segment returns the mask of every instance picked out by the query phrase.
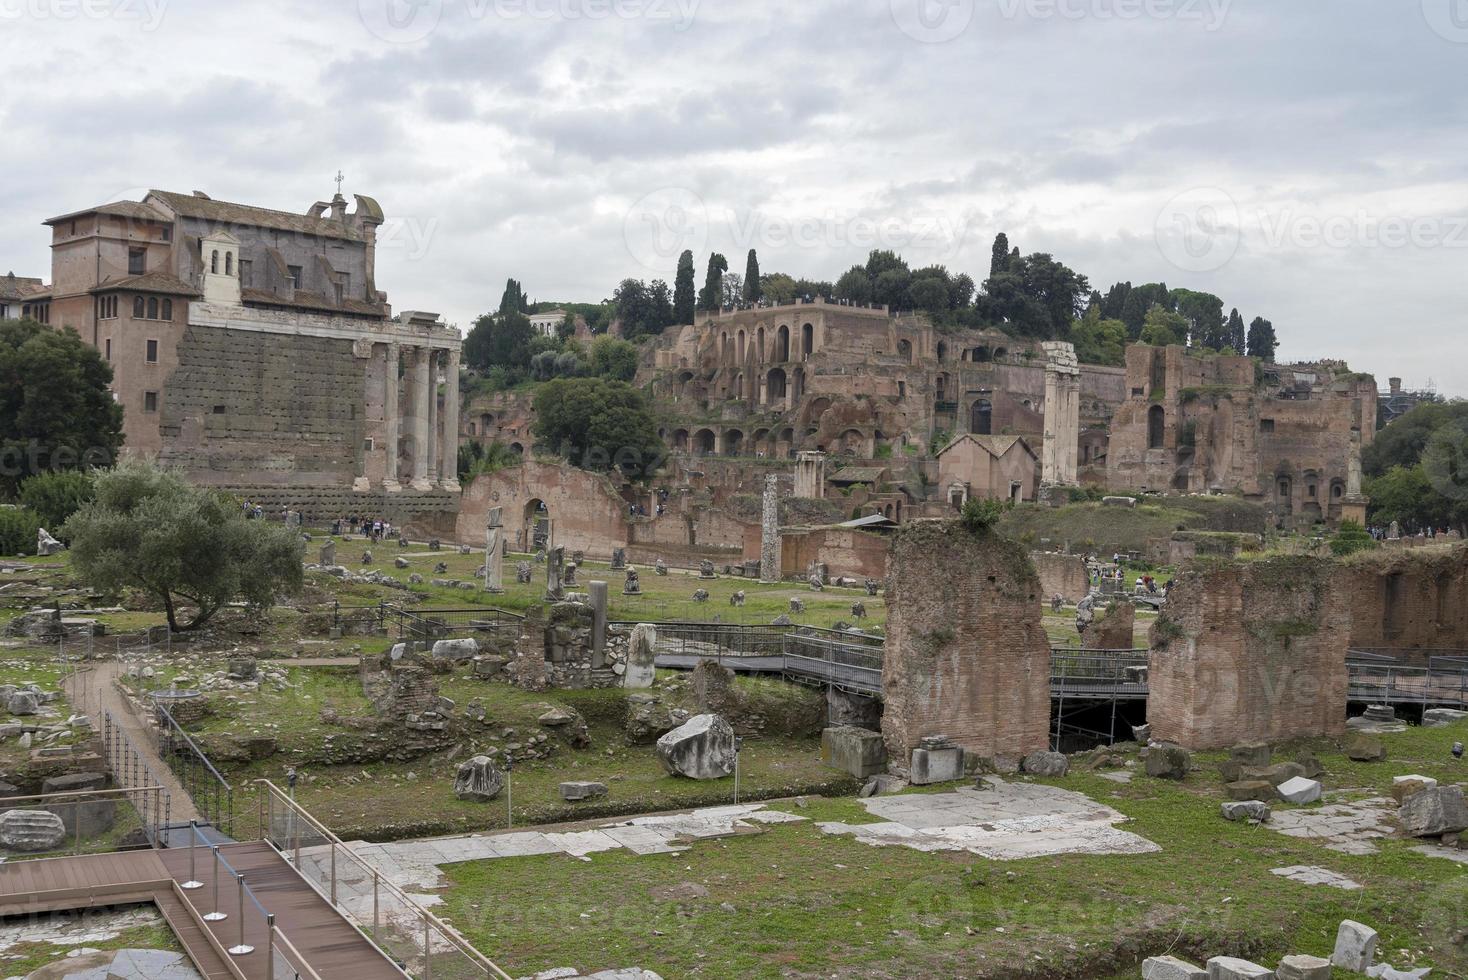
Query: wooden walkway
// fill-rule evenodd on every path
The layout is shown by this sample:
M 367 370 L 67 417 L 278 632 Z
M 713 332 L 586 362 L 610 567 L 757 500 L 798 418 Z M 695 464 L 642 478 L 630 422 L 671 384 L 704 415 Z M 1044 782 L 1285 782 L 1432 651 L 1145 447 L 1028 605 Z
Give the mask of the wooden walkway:
M 219 905 L 229 918 L 216 922 L 204 922 L 202 916 L 214 911 L 215 864 L 206 848 L 196 852 L 195 874 L 205 887 L 185 892 L 175 887 L 189 876 L 189 851 L 184 848 L 0 863 L 0 917 L 151 902 L 158 907 L 201 974 L 209 980 L 276 980 L 266 977 L 268 926 L 259 906 L 246 895 L 241 917 L 238 884 L 228 872 L 220 868 Z M 264 909 L 276 916 L 277 933 L 285 939 L 275 947 L 276 976 L 294 976 L 297 967 L 302 977 L 320 976 L 321 980 L 401 980 L 405 975 L 315 891 L 265 842 L 224 845 L 219 851 L 231 867 L 245 876 L 246 884 Z M 227 956 L 226 950 L 240 943 L 242 922 L 245 942 L 256 950 L 244 957 Z M 295 950 L 309 968 L 295 961 Z

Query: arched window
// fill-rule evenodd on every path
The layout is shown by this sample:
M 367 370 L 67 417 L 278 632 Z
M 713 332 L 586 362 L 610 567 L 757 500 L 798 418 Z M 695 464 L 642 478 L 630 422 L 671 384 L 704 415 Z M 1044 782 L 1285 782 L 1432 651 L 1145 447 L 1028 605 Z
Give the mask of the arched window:
M 778 364 L 790 361 L 790 330 L 788 325 L 781 325 L 778 329 L 776 343 L 776 355 L 775 360 Z
M 227 252 L 225 256 L 225 275 L 230 276 L 234 275 L 233 258 L 233 254 Z
M 1160 449 L 1164 447 L 1165 439 L 1165 409 L 1160 405 L 1153 405 L 1149 411 L 1148 420 L 1148 443 L 1149 449 Z
M 802 326 L 802 351 L 803 355 L 808 356 L 813 353 L 813 346 L 814 328 L 812 324 L 807 323 Z
M 162 302 L 162 319 L 166 321 L 172 321 L 173 315 L 172 303 L 171 299 L 164 299 Z
M 971 416 L 971 433 L 978 435 L 992 435 L 992 403 L 986 399 L 980 399 L 973 404 Z
M 159 312 L 158 301 L 156 297 L 148 298 L 147 307 L 147 319 L 154 320 L 158 319 Z
M 143 319 L 145 316 L 145 299 L 141 296 L 134 297 L 133 312 L 133 319 Z
M 219 254 L 218 250 L 213 250 L 211 256 L 211 266 L 210 270 L 211 274 L 217 274 L 219 270 Z

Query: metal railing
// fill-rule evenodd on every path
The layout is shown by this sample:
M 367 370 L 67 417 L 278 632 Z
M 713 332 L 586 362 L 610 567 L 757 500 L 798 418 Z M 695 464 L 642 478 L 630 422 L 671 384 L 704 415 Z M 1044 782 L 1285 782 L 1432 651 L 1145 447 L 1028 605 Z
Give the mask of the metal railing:
M 512 629 L 517 631 L 525 617 L 509 611 L 489 606 L 454 609 L 430 609 L 411 611 L 388 605 L 385 614 L 389 622 L 395 625 L 399 640 L 432 641 L 459 636 L 472 636 Z
M 225 951 L 247 974 L 257 974 L 254 969 L 244 970 L 244 964 L 261 966 L 257 975 L 264 980 L 322 980 L 320 975 L 276 925 L 276 915 L 268 911 L 243 874 L 229 862 L 217 844 L 212 844 L 192 822 L 188 847 L 189 863 L 188 879 L 176 885 L 206 924 L 226 946 Z
M 424 980 L 470 980 L 474 978 L 512 979 L 438 917 L 427 911 L 363 859 L 272 782 L 259 780 L 265 839 L 310 886 L 355 925 L 385 955 L 410 976 Z
M 387 603 L 359 606 L 343 606 L 338 602 L 333 604 L 332 615 L 332 628 L 345 637 L 352 636 L 374 636 L 386 632 L 388 618 Z
M 54 845 L 26 853 L 30 857 L 53 857 L 68 853 L 74 855 L 115 850 L 115 842 L 106 839 L 124 820 L 126 813 L 122 808 L 129 807 L 136 813 L 145 831 L 158 826 L 158 822 L 167 811 L 165 789 L 157 785 L 2 797 L 0 803 L 4 810 L 40 811 L 59 817 L 62 832 Z M 157 833 L 148 833 L 149 845 L 159 847 Z M 53 824 L 44 831 L 55 834 Z M 44 839 L 38 838 L 34 846 L 40 847 Z
M 116 783 L 122 791 L 131 794 L 130 800 L 142 820 L 144 832 L 149 843 L 156 848 L 164 846 L 171 815 L 171 797 L 168 791 L 163 789 L 144 756 L 132 742 L 124 729 L 111 712 L 104 709 L 102 716 L 102 738 L 104 757 Z
M 155 702 L 155 734 L 159 756 L 169 765 L 199 812 L 226 835 L 234 836 L 234 789 L 192 738 L 181 727 L 161 702 Z
M 1387 705 L 1455 706 L 1460 708 L 1468 705 L 1468 669 L 1439 669 L 1356 663 L 1348 665 L 1349 699 Z

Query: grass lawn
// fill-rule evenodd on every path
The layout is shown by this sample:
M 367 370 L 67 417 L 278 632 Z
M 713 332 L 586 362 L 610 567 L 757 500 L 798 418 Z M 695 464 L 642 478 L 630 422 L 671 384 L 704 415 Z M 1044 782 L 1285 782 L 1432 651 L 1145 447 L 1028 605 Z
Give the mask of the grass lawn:
M 559 966 L 594 968 L 637 965 L 671 977 L 1004 977 L 1135 978 L 1140 959 L 1167 951 L 1197 960 L 1228 953 L 1272 965 L 1289 952 L 1329 955 L 1340 920 L 1353 917 L 1381 931 L 1381 958 L 1399 968 L 1435 965 L 1437 975 L 1462 976 L 1468 957 L 1456 936 L 1468 923 L 1468 877 L 1457 864 L 1414 854 L 1408 841 L 1386 840 L 1376 856 L 1350 856 L 1266 829 L 1228 823 L 1217 815 L 1222 785 L 1208 755 L 1195 760 L 1206 768 L 1181 785 L 1139 776 L 1128 786 L 1080 773 L 1052 782 L 1091 796 L 1132 818 L 1124 827 L 1162 846 L 1158 854 L 1134 856 L 1067 856 L 998 863 L 968 855 L 873 847 L 823 834 L 810 823 L 772 826 L 755 835 L 699 842 L 683 854 L 640 857 L 619 851 L 592 855 L 589 863 L 558 856 L 450 865 L 445 912 L 474 943 L 516 975 Z M 1387 738 L 1392 760 L 1384 764 L 1349 763 L 1334 747 L 1318 749 L 1329 772 L 1327 787 L 1381 793 L 1395 775 L 1414 771 L 1451 780 L 1463 775 L 1447 751 L 1463 730 L 1414 730 Z M 1273 876 L 1270 868 L 1310 864 L 1335 870 L 1367 886 L 1357 893 L 1299 884 Z M 820 800 L 781 808 L 817 820 L 849 820 L 860 811 L 852 800 Z

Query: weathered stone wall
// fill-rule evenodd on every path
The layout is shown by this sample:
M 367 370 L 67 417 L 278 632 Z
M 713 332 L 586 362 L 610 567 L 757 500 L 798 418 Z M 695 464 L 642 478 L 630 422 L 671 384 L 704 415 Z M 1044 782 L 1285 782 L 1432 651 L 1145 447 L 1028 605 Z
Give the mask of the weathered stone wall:
M 299 486 L 351 487 L 360 468 L 365 426 L 364 362 L 354 358 L 352 341 L 189 326 L 176 349 L 177 367 L 165 383 L 159 378 L 162 450 L 161 462 L 186 469 L 197 483 L 225 484 L 241 482 Z
M 1040 579 L 1042 597 L 1047 600 L 1058 593 L 1069 602 L 1077 602 L 1089 593 L 1090 583 L 1084 560 L 1081 556 L 1052 552 L 1031 552 L 1030 558 L 1036 569 Z
M 1350 642 L 1352 648 L 1402 650 L 1468 650 L 1468 544 L 1377 551 L 1356 556 L 1348 564 L 1349 604 L 1353 614 Z
M 595 558 L 609 558 L 613 550 L 628 544 L 628 506 L 603 477 L 568 465 L 549 465 L 528 460 L 520 465 L 479 477 L 463 491 L 456 538 L 463 543 L 483 544 L 488 511 L 494 507 L 502 507 L 506 536 L 513 551 L 527 551 L 527 541 L 536 520 L 550 519 L 554 546 L 564 546 L 568 552 L 580 550 Z M 545 502 L 546 512 L 536 511 L 535 502 Z
M 1193 749 L 1220 748 L 1247 741 L 1276 741 L 1344 732 L 1347 713 L 1347 674 L 1345 658 L 1352 616 L 1346 577 L 1339 563 L 1326 559 L 1291 557 L 1248 563 L 1195 566 L 1177 577 L 1168 602 L 1151 632 L 1148 718 L 1154 738 L 1173 741 Z
M 883 680 L 885 705 L 881 727 L 890 755 L 904 763 L 925 736 L 944 736 L 979 757 L 1020 756 L 1047 748 L 1050 707 L 1049 674 L 1050 647 L 1041 623 L 1041 588 L 1038 576 L 1021 546 L 992 532 L 973 534 L 956 521 L 912 523 L 894 534 L 888 564 L 888 627 Z
M 884 534 L 838 528 L 790 529 L 781 532 L 781 561 L 782 577 L 801 578 L 812 563 L 825 563 L 832 575 L 879 579 L 886 575 L 889 540 Z
M 1095 621 L 1082 638 L 1082 646 L 1087 649 L 1100 650 L 1132 650 L 1135 646 L 1135 606 L 1130 600 L 1119 600 L 1111 604 L 1103 617 Z

